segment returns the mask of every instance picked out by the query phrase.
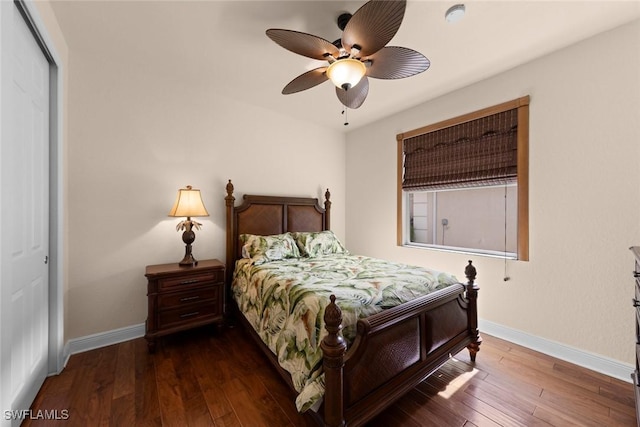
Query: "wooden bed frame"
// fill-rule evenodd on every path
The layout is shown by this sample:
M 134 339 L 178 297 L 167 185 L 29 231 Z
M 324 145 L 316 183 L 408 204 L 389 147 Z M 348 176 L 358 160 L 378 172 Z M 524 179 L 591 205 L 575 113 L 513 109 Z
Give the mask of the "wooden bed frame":
M 317 412 L 307 411 L 322 425 L 333 427 L 362 425 L 413 388 L 445 363 L 453 355 L 467 347 L 473 362 L 482 340 L 477 327 L 477 302 L 478 286 L 474 284 L 476 272 L 470 261 L 465 270 L 467 285 L 456 284 L 358 321 L 356 338 L 349 349 L 340 334 L 342 317 L 333 295 L 325 311 L 324 318 L 328 334 L 321 343 L 326 390 L 322 405 Z M 226 186 L 227 238 L 226 260 L 227 282 L 227 296 L 231 295 L 230 289 L 235 263 L 241 257 L 240 234 L 268 235 L 299 231 L 329 230 L 331 205 L 329 189 L 325 194 L 324 208 L 320 207 L 316 198 L 281 197 L 244 195 L 242 204 L 236 207 L 231 180 Z M 228 306 L 251 335 L 288 384 L 293 389 L 290 374 L 279 366 L 276 357 L 261 340 L 237 308 L 235 302 L 228 297 Z

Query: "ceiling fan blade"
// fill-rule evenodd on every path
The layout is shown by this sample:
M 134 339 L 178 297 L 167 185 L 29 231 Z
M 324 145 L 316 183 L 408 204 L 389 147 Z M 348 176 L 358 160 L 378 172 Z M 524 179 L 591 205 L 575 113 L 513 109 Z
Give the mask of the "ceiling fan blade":
M 347 90 L 340 88 L 336 87 L 336 93 L 338 98 L 342 104 L 351 109 L 356 109 L 360 107 L 363 103 L 368 95 L 369 85 L 367 77 L 364 75 L 360 82 L 355 86 Z
M 320 37 L 305 33 L 291 30 L 279 29 L 268 29 L 265 34 L 272 40 L 284 48 L 298 54 L 311 58 L 321 60 L 326 60 L 326 54 L 336 57 L 340 54 L 338 48 L 330 42 Z
M 422 54 L 412 49 L 401 47 L 392 46 L 385 47 L 366 59 L 371 60 L 371 64 L 367 69 L 366 76 L 381 79 L 397 79 L 409 77 L 427 70 L 430 66 L 430 61 Z
M 356 11 L 350 19 L 345 28 L 342 37 L 342 45 L 347 51 L 351 52 L 353 46 L 357 44 L 360 48 L 360 52 L 359 56 L 365 57 L 373 54 L 385 46 L 394 36 L 398 30 L 402 22 L 406 7 L 406 0 L 388 1 L 377 1 L 373 0 L 366 3 Z
M 290 94 L 302 91 L 313 87 L 327 80 L 326 71 L 327 67 L 320 67 L 304 73 L 300 75 L 287 84 L 282 91 L 282 94 Z

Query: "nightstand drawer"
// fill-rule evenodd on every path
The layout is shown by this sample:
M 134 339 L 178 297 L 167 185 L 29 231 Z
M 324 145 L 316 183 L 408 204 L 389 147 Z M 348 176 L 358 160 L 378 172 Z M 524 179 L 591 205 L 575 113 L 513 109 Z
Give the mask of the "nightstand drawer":
M 184 275 L 179 277 L 175 277 L 160 279 L 158 282 L 160 289 L 166 289 L 180 286 L 204 284 L 204 283 L 221 282 L 224 280 L 224 270 L 219 271 L 210 271 L 197 274 Z
M 182 292 L 176 292 L 165 294 L 160 294 L 158 297 L 158 308 L 161 309 L 177 308 L 188 304 L 192 304 L 207 300 L 213 300 L 210 302 L 214 305 L 216 300 L 220 297 L 221 285 L 215 285 L 206 287 Z
M 219 309 L 217 304 L 193 304 L 195 305 L 188 306 L 173 310 L 166 310 L 159 312 L 159 327 L 161 328 L 170 326 L 174 326 L 181 323 L 191 323 L 199 320 L 203 318 L 212 317 L 222 314 Z

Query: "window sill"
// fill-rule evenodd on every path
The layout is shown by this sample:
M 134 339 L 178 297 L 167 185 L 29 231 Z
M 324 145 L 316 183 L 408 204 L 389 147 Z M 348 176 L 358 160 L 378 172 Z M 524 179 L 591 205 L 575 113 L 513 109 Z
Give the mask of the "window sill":
M 517 253 L 482 250 L 467 248 L 450 247 L 446 246 L 415 243 L 406 243 L 401 246 L 403 247 L 417 249 L 425 249 L 446 252 L 479 256 L 511 260 L 517 260 Z

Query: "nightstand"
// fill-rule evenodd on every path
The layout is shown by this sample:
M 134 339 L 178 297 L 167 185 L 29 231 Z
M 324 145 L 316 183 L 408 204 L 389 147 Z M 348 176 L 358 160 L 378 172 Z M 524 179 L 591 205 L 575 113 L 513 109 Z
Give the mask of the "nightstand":
M 147 266 L 145 274 L 148 280 L 147 290 L 148 302 L 148 313 L 145 336 L 150 353 L 155 352 L 156 338 L 169 334 L 204 325 L 215 323 L 222 324 L 224 317 L 224 292 L 225 266 L 221 261 L 215 259 L 199 261 L 194 267 L 180 267 L 178 263 Z

